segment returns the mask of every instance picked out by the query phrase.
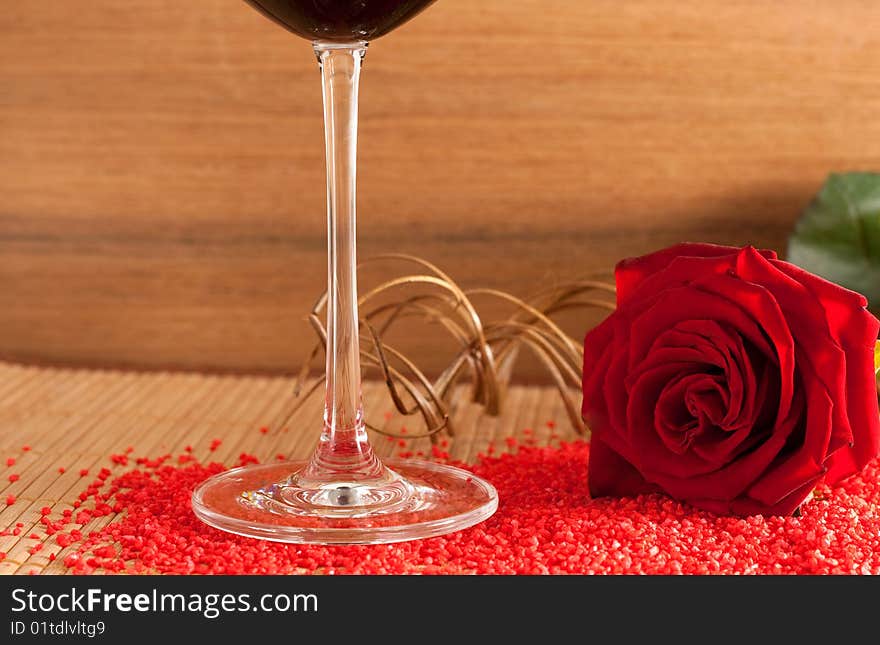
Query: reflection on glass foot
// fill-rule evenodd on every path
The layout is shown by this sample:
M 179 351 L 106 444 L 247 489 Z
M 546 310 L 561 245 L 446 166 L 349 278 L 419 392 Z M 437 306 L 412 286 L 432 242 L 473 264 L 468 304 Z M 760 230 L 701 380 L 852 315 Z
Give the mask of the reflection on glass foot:
M 276 463 L 232 469 L 208 479 L 195 490 L 192 501 L 195 514 L 211 526 L 237 534 L 281 542 L 327 544 L 379 544 L 431 537 L 463 529 L 485 520 L 495 512 L 498 502 L 497 493 L 492 485 L 462 469 L 426 461 L 390 461 L 378 476 L 365 480 L 339 478 L 322 482 L 304 481 L 309 462 Z

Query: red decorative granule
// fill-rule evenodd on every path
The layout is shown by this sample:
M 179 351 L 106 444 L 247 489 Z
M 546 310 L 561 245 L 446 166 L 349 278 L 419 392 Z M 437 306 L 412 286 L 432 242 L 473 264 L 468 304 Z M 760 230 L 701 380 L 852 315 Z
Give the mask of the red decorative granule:
M 191 445 L 187 445 L 184 447 L 184 451 L 188 453 L 189 453 L 193 452 L 193 448 Z
M 82 469 L 79 472 L 80 477 L 84 477 L 88 476 L 89 472 L 88 469 L 84 469 L 86 468 Z
M 0 562 L 4 561 L 8 553 L 0 551 Z
M 66 556 L 63 564 L 74 572 L 166 573 L 273 574 L 303 572 L 381 574 L 414 573 L 440 574 L 629 573 L 880 573 L 880 481 L 880 460 L 837 488 L 819 487 L 812 499 L 803 505 L 800 517 L 722 517 L 694 509 L 657 494 L 628 499 L 590 499 L 587 492 L 588 443 L 563 443 L 557 448 L 522 448 L 515 454 L 504 454 L 467 467 L 499 488 L 500 510 L 483 524 L 447 536 L 389 545 L 328 547 L 280 544 L 235 536 L 207 527 L 192 514 L 189 501 L 192 489 L 204 479 L 225 469 L 222 465 L 191 462 L 179 467 L 164 464 L 126 472 L 108 483 L 115 492 L 111 502 L 95 489 L 87 497 L 91 517 L 107 511 L 108 502 L 125 513 L 109 524 L 85 536 L 77 529 L 54 535 L 60 547 L 75 546 L 76 552 Z
M 43 506 L 40 510 L 41 515 L 45 516 L 50 514 L 51 512 L 51 508 L 47 506 Z
M 111 461 L 115 464 L 125 466 L 128 464 L 128 456 L 125 454 L 114 454 L 110 456 Z
M 259 428 L 259 432 L 264 435 L 268 433 L 269 432 L 269 428 L 267 426 L 263 426 Z
M 22 447 L 22 451 L 27 452 L 31 450 L 31 446 L 27 445 L 25 445 Z
M 16 461 L 15 457 L 11 457 L 7 458 L 6 463 L 7 467 L 11 467 L 15 465 Z
M 10 474 L 8 477 L 8 481 L 12 483 L 16 482 L 20 479 L 20 475 L 18 474 Z
M 48 557 L 48 558 L 50 562 L 55 560 L 56 558 L 56 554 L 54 553 L 50 553 Z
M 557 426 L 556 425 L 555 421 L 551 420 L 549 420 L 546 422 L 546 426 L 551 429 L 553 429 Z
M 209 451 L 213 452 L 217 450 L 218 447 L 222 444 L 222 440 L 218 439 L 213 439 L 210 444 L 209 447 Z
M 67 470 L 63 467 L 59 467 L 58 469 L 58 473 L 60 474 L 64 474 L 66 471 Z
M 32 533 L 26 537 L 28 537 L 28 539 L 41 539 L 41 538 L 38 534 L 34 533 Z
M 285 461 L 286 459 L 285 455 L 279 453 L 275 457 L 277 461 Z
M 239 456 L 238 462 L 237 466 L 244 466 L 250 464 L 255 464 L 260 462 L 257 457 L 251 454 L 242 452 Z

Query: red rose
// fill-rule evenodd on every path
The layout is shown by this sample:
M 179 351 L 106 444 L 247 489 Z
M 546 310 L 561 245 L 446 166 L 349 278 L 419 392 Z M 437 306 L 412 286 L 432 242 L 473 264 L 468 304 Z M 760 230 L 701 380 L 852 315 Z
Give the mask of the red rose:
M 591 495 L 630 495 L 660 491 L 709 511 L 741 514 L 792 514 L 821 478 L 832 484 L 860 470 L 880 450 L 880 415 L 874 381 L 873 353 L 879 322 L 867 312 L 865 298 L 780 260 L 771 251 L 687 243 L 617 265 L 617 310 L 586 336 L 583 387 L 583 415 L 593 434 L 588 474 Z

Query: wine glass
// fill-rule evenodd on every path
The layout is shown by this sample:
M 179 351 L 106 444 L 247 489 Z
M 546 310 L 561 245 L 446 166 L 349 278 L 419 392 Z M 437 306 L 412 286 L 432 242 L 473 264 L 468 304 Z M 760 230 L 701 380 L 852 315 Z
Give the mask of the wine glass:
M 237 534 L 282 542 L 328 544 L 368 544 L 394 542 L 436 536 L 465 528 L 489 518 L 497 508 L 497 493 L 492 485 L 462 469 L 422 460 L 389 460 L 386 466 L 372 450 L 363 421 L 357 304 L 355 200 L 358 86 L 361 66 L 369 41 L 389 32 L 431 4 L 435 0 L 245 0 L 254 8 L 290 31 L 312 42 L 322 75 L 327 181 L 328 242 L 328 279 L 326 365 L 326 392 L 323 429 L 309 461 L 247 466 L 226 471 L 205 481 L 193 492 L 192 503 L 196 515 L 209 525 Z

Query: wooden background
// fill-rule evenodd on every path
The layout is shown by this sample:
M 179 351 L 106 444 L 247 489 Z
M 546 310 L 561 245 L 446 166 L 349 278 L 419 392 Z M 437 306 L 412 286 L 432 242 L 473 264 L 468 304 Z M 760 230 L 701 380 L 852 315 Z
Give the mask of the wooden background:
M 873 0 L 680 1 L 632 0 L 441 0 L 423 15 L 370 48 L 361 91 L 360 237 L 362 256 L 391 250 L 417 253 L 440 264 L 463 284 L 501 287 L 523 295 L 540 286 L 611 266 L 617 259 L 688 239 L 783 248 L 791 224 L 830 171 L 880 168 L 880 3 Z M 236 0 L 74 0 L 6 2 L 0 14 L 0 358 L 57 363 L 185 367 L 248 371 L 291 371 L 313 338 L 302 319 L 323 288 L 325 254 L 323 169 L 319 78 L 310 48 Z M 413 327 L 423 365 L 442 364 L 425 330 Z M 567 322 L 579 336 L 586 321 Z M 378 278 L 365 271 L 362 286 Z

